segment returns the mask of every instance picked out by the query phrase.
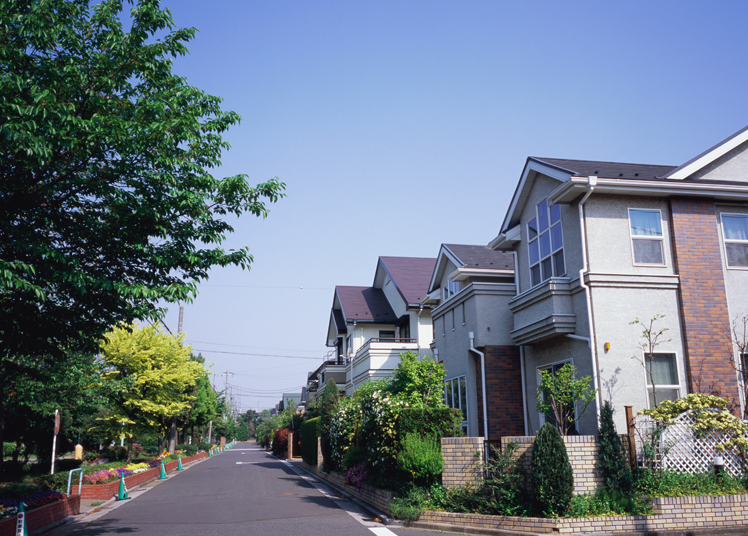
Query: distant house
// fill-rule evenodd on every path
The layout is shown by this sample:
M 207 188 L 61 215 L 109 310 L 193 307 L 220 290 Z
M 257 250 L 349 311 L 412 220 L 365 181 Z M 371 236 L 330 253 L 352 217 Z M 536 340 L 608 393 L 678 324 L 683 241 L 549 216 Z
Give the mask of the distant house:
M 462 425 L 465 435 L 483 437 L 488 429 L 488 438 L 497 441 L 504 435 L 524 435 L 524 430 L 519 349 L 510 335 L 512 320 L 507 303 L 517 294 L 514 279 L 514 254 L 495 251 L 483 245 L 442 244 L 430 283 L 428 293 L 420 302 L 434 307 L 431 313 L 434 329 L 433 351 L 435 359 L 442 362 L 447 370 L 445 392 L 445 401 L 449 406 L 463 410 L 464 420 Z M 488 385 L 484 401 L 484 385 Z
M 289 402 L 297 407 L 301 404 L 303 396 L 301 392 L 296 393 L 282 393 L 282 398 L 277 407 L 280 412 L 287 406 Z
M 528 157 L 498 236 L 489 245 L 492 249 L 516 254 L 517 295 L 508 301 L 511 323 L 508 329 L 512 342 L 520 347 L 521 382 L 529 434 L 537 430 L 550 416 L 537 413 L 534 403 L 541 370 L 553 372 L 565 363 L 573 363 L 582 375 L 589 375 L 600 394 L 588 415 L 579 422 L 579 433 L 595 433 L 598 407 L 605 398 L 614 404 L 619 431 L 624 425 L 623 405 L 631 405 L 635 411 L 666 399 L 673 399 L 691 392 L 711 392 L 726 396 L 745 407 L 739 387 L 742 380 L 736 371 L 745 362 L 729 339 L 732 321 L 748 315 L 748 129 L 744 129 L 681 166 L 650 165 Z M 637 317 L 647 324 L 653 316 L 665 314 L 653 327 L 669 329 L 651 359 L 645 359 L 641 326 L 629 324 Z M 506 407 L 507 415 L 516 411 L 516 404 Z M 516 368 L 507 372 L 507 377 L 516 378 Z
M 337 358 L 324 364 L 310 376 L 320 391 L 323 387 L 327 377 L 333 377 L 339 385 L 344 375 L 343 390 L 350 395 L 367 380 L 390 376 L 400 361 L 400 353 L 411 351 L 421 356 L 431 355 L 430 343 L 433 338 L 430 306 L 420 303 L 420 299 L 427 291 L 436 260 L 432 258 L 394 257 L 379 257 L 372 286 L 337 286 L 334 294 L 327 334 L 326 345 L 334 349 Z

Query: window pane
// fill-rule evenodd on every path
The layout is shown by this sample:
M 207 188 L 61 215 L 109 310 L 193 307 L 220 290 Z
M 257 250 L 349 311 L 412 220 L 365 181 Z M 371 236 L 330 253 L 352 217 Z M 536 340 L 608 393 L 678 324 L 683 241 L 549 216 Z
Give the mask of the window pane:
M 675 354 L 653 354 L 654 357 L 647 356 L 645 359 L 647 374 L 647 384 L 652 386 L 652 379 L 655 385 L 678 385 L 677 369 L 675 359 Z
M 748 244 L 734 243 L 725 243 L 728 266 L 748 267 Z
M 722 217 L 725 239 L 732 240 L 748 240 L 748 216 L 734 216 L 723 215 Z
M 563 251 L 560 251 L 553 255 L 554 267 L 554 273 L 556 277 L 560 277 L 566 274 L 564 263 Z
M 551 225 L 552 225 L 557 222 L 560 221 L 560 205 L 556 204 L 550 207 L 550 215 Z
M 551 228 L 552 248 L 554 252 L 562 247 L 563 247 L 562 227 L 560 224 Z
M 548 229 L 549 225 L 548 218 L 548 213 L 547 202 L 544 200 L 537 206 L 538 216 L 539 232 L 543 233 L 542 232 Z
M 661 237 L 662 235 L 660 215 L 659 211 L 629 210 L 631 224 L 632 234 L 636 236 L 656 236 Z
M 540 258 L 539 253 L 539 244 L 538 240 L 529 243 L 529 250 L 530 264 L 532 265 L 538 263 Z
M 539 284 L 541 280 L 540 277 L 540 267 L 539 265 L 535 265 L 535 266 L 531 268 L 531 276 L 532 284 L 533 286 Z
M 660 403 L 666 400 L 673 401 L 677 400 L 679 397 L 679 389 L 671 388 L 656 388 L 657 403 Z M 649 395 L 650 408 L 655 408 L 654 399 L 654 394 L 651 388 L 648 389 Z
M 540 243 L 540 248 L 541 258 L 547 257 L 551 253 L 550 240 L 550 233 L 545 233 L 540 235 L 539 239 Z
M 463 414 L 463 420 L 467 420 L 467 413 L 466 390 L 466 381 L 465 377 L 460 377 L 460 404 Z
M 452 386 L 451 381 L 448 381 L 445 387 L 445 405 L 449 407 L 453 407 L 452 402 L 453 398 L 452 397 Z
M 657 264 L 663 264 L 662 242 L 659 240 L 654 240 L 637 239 L 633 240 L 634 260 L 636 263 Z
M 532 219 L 528 224 L 528 229 L 529 239 L 531 240 L 536 237 L 538 233 L 537 230 L 537 223 L 535 219 Z
M 542 272 L 542 277 L 544 281 L 551 278 L 553 274 L 552 273 L 552 262 L 550 257 L 541 262 Z

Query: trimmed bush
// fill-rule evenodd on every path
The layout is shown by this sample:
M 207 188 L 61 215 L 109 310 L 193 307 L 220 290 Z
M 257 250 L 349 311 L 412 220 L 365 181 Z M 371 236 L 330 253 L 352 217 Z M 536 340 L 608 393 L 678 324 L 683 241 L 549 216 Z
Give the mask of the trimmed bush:
M 397 426 L 397 433 L 399 437 L 404 438 L 409 433 L 417 433 L 438 438 L 445 437 L 453 437 L 462 435 L 460 428 L 463 418 L 462 410 L 444 407 L 445 408 L 405 408 L 400 411 Z
M 301 428 L 301 449 L 302 459 L 307 463 L 311 465 L 317 465 L 317 438 L 319 437 L 320 417 L 316 417 L 306 421 Z
M 365 448 L 357 446 L 351 446 L 347 451 L 345 455 L 343 465 L 344 469 L 349 469 L 355 466 L 360 465 L 367 465 L 367 453 Z
M 288 436 L 291 430 L 284 428 L 276 431 L 275 436 L 272 443 L 272 451 L 274 455 L 281 455 L 286 456 L 288 449 Z
M 532 490 L 539 507 L 546 517 L 564 516 L 569 507 L 573 493 L 573 473 L 564 442 L 556 427 L 549 423 L 545 423 L 537 433 L 532 451 L 531 466 L 531 474 Z
M 613 408 L 609 401 L 605 401 L 601 409 L 599 429 L 599 447 L 598 451 L 599 465 L 607 490 L 626 492 L 630 490 L 632 485 L 631 471 L 624 452 L 620 437 L 617 432 L 613 418 Z
M 211 449 L 213 445 L 210 443 L 205 442 L 203 443 L 198 443 L 197 446 L 198 450 L 206 451 L 206 452 L 210 450 L 210 447 Z
M 192 456 L 196 454 L 198 449 L 197 445 L 185 444 L 178 444 L 176 447 L 177 450 L 181 450 L 184 456 Z
M 442 471 L 443 463 L 440 447 L 434 438 L 429 436 L 422 438 L 420 434 L 416 433 L 407 433 L 401 444 L 402 449 L 397 457 L 398 467 L 416 481 L 421 481 L 427 483 L 433 482 Z

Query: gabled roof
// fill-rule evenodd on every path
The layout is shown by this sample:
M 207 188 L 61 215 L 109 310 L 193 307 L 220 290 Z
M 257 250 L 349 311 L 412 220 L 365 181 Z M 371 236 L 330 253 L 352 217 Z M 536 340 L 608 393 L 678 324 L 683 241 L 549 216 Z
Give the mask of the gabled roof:
M 429 285 L 429 293 L 438 288 L 445 271 L 450 264 L 454 265 L 457 269 L 463 268 L 484 271 L 500 271 L 505 273 L 514 270 L 513 254 L 500 251 L 496 251 L 486 246 L 482 245 L 442 244 L 438 258 Z
M 712 163 L 740 145 L 748 141 L 748 126 L 742 129 L 714 146 L 680 166 L 663 175 L 663 178 L 679 180 L 686 179 Z
M 575 160 L 549 158 L 529 157 L 534 160 L 540 161 L 570 172 L 570 176 L 576 176 L 580 177 L 595 176 L 602 178 L 647 179 L 653 180 L 663 176 L 677 168 L 670 166 L 625 163 L 601 161 Z
M 381 278 L 380 265 L 391 278 L 406 305 L 411 306 L 417 306 L 420 299 L 427 293 L 430 280 L 436 264 L 436 258 L 404 257 L 386 257 L 381 255 L 375 276 L 375 287 Z
M 346 322 L 355 321 L 359 322 L 392 323 L 396 322 L 397 318 L 384 293 L 381 289 L 370 287 L 336 286 L 336 294 L 340 303 L 342 312 L 342 317 Z

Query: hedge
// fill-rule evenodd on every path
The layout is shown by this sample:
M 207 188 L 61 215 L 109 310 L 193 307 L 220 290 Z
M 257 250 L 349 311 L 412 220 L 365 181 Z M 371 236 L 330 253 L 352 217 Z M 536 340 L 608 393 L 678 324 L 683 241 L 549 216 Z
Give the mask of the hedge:
M 306 421 L 301 428 L 301 453 L 304 461 L 311 465 L 317 465 L 317 438 L 320 437 L 320 431 L 321 417 L 316 417 Z
M 422 435 L 430 435 L 435 438 L 448 437 L 452 437 L 461 435 L 460 427 L 463 417 L 461 410 L 449 408 L 426 408 L 422 409 L 412 408 L 406 408 L 401 410 L 398 418 L 397 429 L 398 438 L 405 438 L 408 433 L 418 433 Z

